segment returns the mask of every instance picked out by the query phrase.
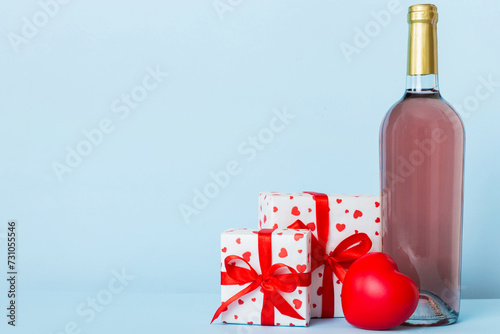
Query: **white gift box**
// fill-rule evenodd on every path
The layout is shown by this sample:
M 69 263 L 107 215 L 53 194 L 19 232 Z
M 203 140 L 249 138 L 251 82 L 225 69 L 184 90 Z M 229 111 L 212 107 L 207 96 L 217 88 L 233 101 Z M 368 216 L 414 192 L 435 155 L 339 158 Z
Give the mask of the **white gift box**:
M 370 238 L 372 245 L 370 252 L 381 251 L 381 235 L 382 229 L 381 225 L 380 196 L 356 196 L 332 194 L 327 194 L 328 206 L 326 212 L 328 220 L 328 239 L 326 243 L 326 254 L 332 252 L 343 239 L 358 233 L 364 233 Z M 313 195 L 308 193 L 286 193 L 264 192 L 259 195 L 259 222 L 260 228 L 286 228 L 299 220 L 311 231 L 313 237 L 318 238 L 317 213 L 317 203 Z M 322 265 L 314 270 L 311 277 L 311 317 L 343 317 L 340 295 L 342 284 L 334 274 L 333 281 L 333 292 L 334 300 L 323 300 L 323 274 L 326 266 Z M 322 304 L 333 302 L 334 312 L 323 312 Z
M 271 311 L 268 310 L 267 319 L 272 312 L 271 318 L 273 323 L 264 323 L 268 325 L 297 326 L 307 326 L 310 319 L 310 303 L 311 235 L 308 229 L 299 229 L 267 230 L 268 235 L 262 238 L 259 231 L 254 231 L 247 229 L 230 229 L 221 234 L 221 295 L 223 304 L 252 284 L 260 284 L 249 282 L 242 284 L 231 282 L 232 278 L 228 279 L 230 284 L 224 284 L 228 276 L 228 271 L 226 265 L 232 265 L 247 269 L 251 267 L 260 278 L 263 274 L 262 269 L 266 269 L 264 277 L 272 271 L 265 268 L 264 261 L 268 266 L 279 267 L 273 274 L 277 275 L 288 274 L 289 277 L 298 277 L 298 286 L 291 292 L 277 291 L 283 299 L 302 319 L 298 319 L 281 313 L 278 307 L 271 307 Z M 265 297 L 269 300 L 262 288 L 262 284 L 268 283 L 261 283 L 256 289 L 238 298 L 226 307 L 220 316 L 223 323 L 253 324 L 260 324 L 263 317 L 263 306 Z

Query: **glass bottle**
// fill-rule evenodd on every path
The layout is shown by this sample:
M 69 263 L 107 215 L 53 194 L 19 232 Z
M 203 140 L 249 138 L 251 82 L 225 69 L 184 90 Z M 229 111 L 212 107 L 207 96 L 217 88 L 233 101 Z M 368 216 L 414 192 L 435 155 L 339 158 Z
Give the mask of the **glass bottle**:
M 420 289 L 420 297 L 417 309 L 404 324 L 426 326 L 453 324 L 458 319 L 460 299 L 462 223 L 464 151 L 464 129 L 459 116 L 441 96 L 438 87 L 436 22 L 438 17 L 435 5 L 415 5 L 408 8 L 409 40 L 406 91 L 402 99 L 389 110 L 381 126 L 380 148 L 383 236 L 383 251 L 394 258 L 401 272 L 413 279 Z

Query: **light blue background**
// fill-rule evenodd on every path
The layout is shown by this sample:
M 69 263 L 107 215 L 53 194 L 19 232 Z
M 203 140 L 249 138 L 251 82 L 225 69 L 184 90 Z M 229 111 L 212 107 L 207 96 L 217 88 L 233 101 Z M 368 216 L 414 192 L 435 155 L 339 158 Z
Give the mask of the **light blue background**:
M 257 227 L 257 196 L 260 191 L 314 191 L 359 194 L 379 193 L 378 141 L 379 125 L 388 108 L 402 96 L 404 90 L 407 40 L 406 7 L 416 2 L 400 1 L 399 10 L 349 62 L 341 50 L 341 42 L 353 45 L 356 31 L 372 24 L 374 13 L 387 8 L 389 1 L 230 1 L 232 10 L 219 15 L 211 0 L 199 1 L 69 1 L 16 52 L 8 38 L 9 33 L 21 34 L 24 16 L 30 19 L 41 9 L 37 1 L 2 1 L 0 5 L 0 158 L 0 233 L 5 233 L 8 218 L 19 221 L 20 291 L 77 291 L 85 296 L 105 287 L 113 269 L 125 268 L 135 278 L 125 291 L 154 293 L 219 291 L 219 233 L 230 227 Z M 438 23 L 440 87 L 444 97 L 455 106 L 479 101 L 462 114 L 467 134 L 463 259 L 463 297 L 468 298 L 500 298 L 498 234 L 499 170 L 500 74 L 499 2 L 492 1 L 435 1 L 440 14 Z M 236 161 L 241 169 L 208 205 L 186 223 L 180 212 L 180 205 L 192 205 L 195 189 L 203 189 L 211 180 L 210 173 L 223 170 L 230 161 Z M 65 162 L 68 146 L 75 149 L 85 138 L 81 131 L 97 128 L 103 119 L 110 119 L 114 127 L 79 165 L 59 181 L 52 164 Z M 142 83 L 150 67 L 170 73 L 124 120 L 112 111 L 112 103 Z M 296 115 L 251 161 L 237 149 L 269 125 L 276 109 Z M 487 97 L 474 100 L 483 78 L 497 82 Z

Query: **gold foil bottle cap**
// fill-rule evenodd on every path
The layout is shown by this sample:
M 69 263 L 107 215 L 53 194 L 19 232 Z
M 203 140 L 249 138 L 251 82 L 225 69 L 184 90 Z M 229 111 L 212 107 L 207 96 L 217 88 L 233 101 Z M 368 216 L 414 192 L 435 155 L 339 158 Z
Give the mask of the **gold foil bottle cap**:
M 420 4 L 409 7 L 408 17 L 409 29 L 408 65 L 407 72 L 408 75 L 422 75 L 437 74 L 437 41 L 436 24 L 438 19 L 437 6 L 430 4 Z
M 418 5 L 413 5 L 409 7 L 408 18 L 408 23 L 421 22 L 426 22 L 437 23 L 438 19 L 437 7 L 432 4 L 416 4 Z

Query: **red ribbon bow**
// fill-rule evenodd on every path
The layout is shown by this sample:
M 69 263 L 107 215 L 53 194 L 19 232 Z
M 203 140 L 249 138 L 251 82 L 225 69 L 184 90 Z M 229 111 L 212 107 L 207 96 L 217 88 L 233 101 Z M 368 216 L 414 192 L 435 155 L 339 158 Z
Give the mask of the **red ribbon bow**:
M 226 310 L 229 305 L 243 296 L 251 292 L 260 287 L 264 295 L 264 299 L 261 314 L 261 325 L 274 325 L 274 307 L 283 314 L 297 319 L 304 320 L 284 298 L 279 291 L 287 293 L 291 293 L 299 286 L 306 286 L 310 285 L 310 273 L 304 274 L 298 274 L 295 269 L 282 263 L 271 264 L 272 260 L 271 245 L 271 239 L 272 229 L 264 229 L 258 232 L 259 248 L 259 257 L 262 274 L 259 275 L 255 269 L 243 258 L 235 255 L 226 256 L 225 261 L 226 272 L 221 272 L 221 281 L 222 285 L 231 285 L 235 284 L 242 285 L 250 283 L 248 286 L 221 304 L 214 316 L 211 323 L 218 318 L 220 314 Z M 248 268 L 241 267 L 236 265 L 237 261 L 242 261 Z
M 372 242 L 366 233 L 360 233 L 354 234 L 346 238 L 341 242 L 337 246 L 332 252 L 326 254 L 326 245 L 329 233 L 329 210 L 328 195 L 321 193 L 305 192 L 312 195 L 316 203 L 316 220 L 318 239 L 313 234 L 311 239 L 312 265 L 311 272 L 324 264 L 325 268 L 323 273 L 322 312 L 322 318 L 334 317 L 334 294 L 333 275 L 334 273 L 341 282 L 344 280 L 347 270 L 354 261 L 368 252 L 372 246 Z M 291 228 L 307 229 L 307 227 L 302 221 L 298 220 L 288 227 Z
M 322 265 L 327 265 L 334 274 L 338 277 L 341 282 L 344 280 L 347 270 L 354 261 L 368 252 L 371 248 L 372 242 L 366 233 L 357 233 L 346 238 L 338 244 L 334 251 L 327 254 L 325 248 L 313 234 L 312 237 L 311 245 L 312 257 L 312 271 L 313 271 Z M 298 220 L 287 228 L 295 229 L 307 229 L 307 226 L 300 220 Z

